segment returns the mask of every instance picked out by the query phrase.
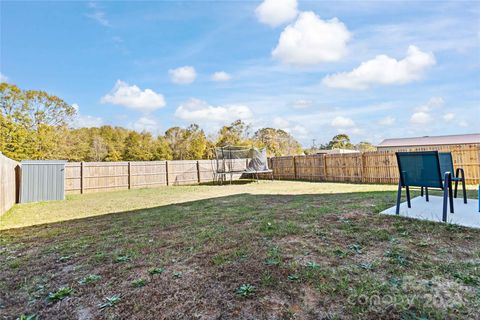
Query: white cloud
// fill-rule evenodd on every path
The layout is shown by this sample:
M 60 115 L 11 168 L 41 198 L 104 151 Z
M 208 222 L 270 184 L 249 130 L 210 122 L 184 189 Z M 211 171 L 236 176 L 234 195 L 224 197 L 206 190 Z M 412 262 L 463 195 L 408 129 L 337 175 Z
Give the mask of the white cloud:
M 111 25 L 109 21 L 106 16 L 105 12 L 100 9 L 97 3 L 93 2 L 89 2 L 87 6 L 91 9 L 91 13 L 87 14 L 87 18 L 88 17 L 94 20 L 101 25 L 107 27 L 111 27 Z
M 6 82 L 8 81 L 8 77 L 5 75 L 1 73 L 0 74 L 0 82 Z
M 264 0 L 255 10 L 256 15 L 259 21 L 270 26 L 275 27 L 285 23 L 289 22 L 294 19 L 297 15 L 297 0 Z
M 420 106 L 415 110 L 423 112 L 429 112 L 437 108 L 439 108 L 443 106 L 444 104 L 444 99 L 441 97 L 433 97 L 429 99 L 429 101 L 425 104 Z
M 80 128 L 84 127 L 87 128 L 96 127 L 100 127 L 103 123 L 103 119 L 100 117 L 96 117 L 88 115 L 84 115 L 80 114 L 80 109 L 79 105 L 74 103 L 72 106 L 76 110 L 77 114 L 71 125 L 75 128 Z
M 221 82 L 225 81 L 229 81 L 231 79 L 231 75 L 223 71 L 219 71 L 212 74 L 212 80 L 215 81 Z
M 331 121 L 331 125 L 336 128 L 344 128 L 356 126 L 353 120 L 349 118 L 341 116 L 337 116 Z
M 294 65 L 303 66 L 316 65 L 322 62 L 326 62 L 337 61 L 347 54 L 347 50 L 346 45 L 349 40 L 351 35 L 344 24 L 336 18 L 329 20 L 322 20 L 313 12 L 302 12 L 294 23 L 287 26 L 281 34 L 277 46 L 272 52 L 273 57 L 285 63 Z
M 181 119 L 198 123 L 209 123 L 213 122 L 222 123 L 228 123 L 240 119 L 245 120 L 251 118 L 253 114 L 249 107 L 244 105 L 236 105 L 214 106 L 210 105 L 206 102 L 201 100 L 193 98 L 178 106 L 175 113 L 175 116 Z
M 450 113 L 447 113 L 443 115 L 443 119 L 448 122 L 449 122 L 453 121 L 456 115 L 454 113 L 448 112 Z
M 410 119 L 410 122 L 417 125 L 421 125 L 430 123 L 433 119 L 433 118 L 429 113 L 422 111 L 418 111 L 414 113 L 413 113 Z
M 273 125 L 278 128 L 284 129 L 289 126 L 290 122 L 286 119 L 281 117 L 275 117 L 273 120 Z
M 467 121 L 463 120 L 459 122 L 459 126 L 464 127 L 468 127 L 469 125 Z
M 149 132 L 153 134 L 158 134 L 159 132 L 159 126 L 158 122 L 154 119 L 143 116 L 134 122 L 129 125 L 129 127 L 136 131 L 141 132 L 145 131 Z
M 393 125 L 396 121 L 397 120 L 393 117 L 391 116 L 387 116 L 379 120 L 379 124 L 384 126 L 388 126 Z
M 292 103 L 292 107 L 295 109 L 303 109 L 308 108 L 313 105 L 311 100 L 300 99 L 298 100 L 297 100 Z
M 170 77 L 172 82 L 179 84 L 189 84 L 193 82 L 196 78 L 197 75 L 195 70 L 194 67 L 190 66 L 185 66 L 169 70 Z
M 436 109 L 441 108 L 444 104 L 444 99 L 441 97 L 431 97 L 426 104 L 421 105 L 415 109 L 415 111 L 412 115 L 410 119 L 410 123 L 417 125 L 427 124 L 432 122 L 434 118 L 431 113 Z
M 295 125 L 294 127 L 287 131 L 288 132 L 292 134 L 293 136 L 301 138 L 305 138 L 308 134 L 308 130 L 303 126 L 299 125 Z
M 426 69 L 430 67 L 436 63 L 433 53 L 424 52 L 412 45 L 408 47 L 406 58 L 401 60 L 397 60 L 386 55 L 379 55 L 372 59 L 362 63 L 360 66 L 350 72 L 342 72 L 327 76 L 322 80 L 323 84 L 329 87 L 361 90 L 366 89 L 374 85 L 395 85 L 402 84 L 421 79 Z
M 304 126 L 298 124 L 292 123 L 292 121 L 282 117 L 275 117 L 272 123 L 274 128 L 281 129 L 295 137 L 302 139 L 307 137 L 308 131 Z
M 129 84 L 121 80 L 117 80 L 116 84 L 109 94 L 106 95 L 101 98 L 101 103 L 109 103 L 117 105 L 121 105 L 131 109 L 146 112 L 150 112 L 163 107 L 167 104 L 162 94 L 157 93 L 150 89 L 141 90 L 138 86 Z

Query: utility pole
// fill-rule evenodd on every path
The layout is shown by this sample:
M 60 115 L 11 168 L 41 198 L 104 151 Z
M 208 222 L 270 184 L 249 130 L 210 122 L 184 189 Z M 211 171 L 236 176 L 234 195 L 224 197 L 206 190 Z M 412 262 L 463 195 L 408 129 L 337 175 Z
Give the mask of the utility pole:
M 312 139 L 312 144 L 311 149 L 313 152 L 317 150 L 316 141 L 316 139 Z

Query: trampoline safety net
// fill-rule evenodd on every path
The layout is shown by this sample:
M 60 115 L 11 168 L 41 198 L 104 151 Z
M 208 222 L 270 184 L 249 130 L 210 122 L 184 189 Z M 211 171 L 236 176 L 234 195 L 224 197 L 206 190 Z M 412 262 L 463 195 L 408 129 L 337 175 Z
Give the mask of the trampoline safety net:
M 227 147 L 219 147 L 215 148 L 216 164 L 216 181 L 222 181 L 226 179 L 226 175 L 229 174 L 231 180 L 234 174 L 240 174 L 245 173 L 254 174 L 258 181 L 258 173 L 273 173 L 268 167 L 266 148 L 259 149 L 255 148 L 250 148 L 229 146 Z

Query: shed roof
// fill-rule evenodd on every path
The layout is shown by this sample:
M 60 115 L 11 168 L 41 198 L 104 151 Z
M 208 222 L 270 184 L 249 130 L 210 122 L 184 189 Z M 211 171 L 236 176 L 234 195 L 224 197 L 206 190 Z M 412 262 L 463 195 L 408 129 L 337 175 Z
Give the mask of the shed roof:
M 400 138 L 386 139 L 381 142 L 377 147 L 392 147 L 415 146 L 438 145 L 468 144 L 480 144 L 480 134 L 476 133 L 476 134 L 449 135 L 439 136 L 429 136 L 406 138 Z
M 20 162 L 22 165 L 27 164 L 49 164 L 56 165 L 61 164 L 65 164 L 68 162 L 65 160 L 24 160 Z

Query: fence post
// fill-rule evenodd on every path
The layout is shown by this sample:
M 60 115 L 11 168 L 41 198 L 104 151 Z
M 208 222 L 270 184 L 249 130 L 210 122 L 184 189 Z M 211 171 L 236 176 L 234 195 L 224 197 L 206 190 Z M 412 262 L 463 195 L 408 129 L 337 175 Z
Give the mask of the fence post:
M 296 160 L 296 156 L 293 156 L 293 160 L 294 176 L 294 180 L 297 180 L 297 171 Z
M 324 181 L 328 181 L 327 166 L 327 154 L 325 154 L 323 155 L 323 159 L 324 175 Z
M 365 183 L 366 169 L 365 157 L 365 153 L 363 151 L 361 154 L 361 162 L 362 166 L 361 171 L 361 183 Z
M 128 165 L 128 189 L 131 189 L 131 163 L 129 160 Z
M 197 174 L 197 176 L 198 184 L 202 183 L 201 182 L 200 167 L 198 159 L 196 162 Z
M 84 192 L 84 164 L 83 160 L 80 164 L 80 193 L 83 194 Z
M 20 199 L 21 181 L 21 166 L 19 165 L 18 164 L 15 168 L 15 203 L 20 203 Z
M 166 181 L 166 184 L 168 187 L 169 183 L 169 176 L 168 163 L 169 163 L 167 159 L 165 162 Z

